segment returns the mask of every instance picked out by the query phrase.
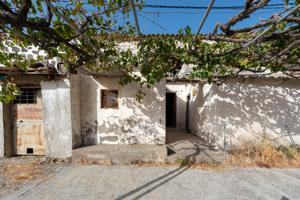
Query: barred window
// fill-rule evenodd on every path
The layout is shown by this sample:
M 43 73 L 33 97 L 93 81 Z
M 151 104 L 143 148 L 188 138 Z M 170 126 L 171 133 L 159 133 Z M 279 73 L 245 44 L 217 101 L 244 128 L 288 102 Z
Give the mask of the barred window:
M 37 92 L 41 89 L 35 88 L 20 88 L 21 92 L 22 93 L 18 96 L 16 98 L 14 101 L 15 104 L 36 104 L 37 102 Z
M 101 90 L 101 108 L 118 108 L 118 90 Z

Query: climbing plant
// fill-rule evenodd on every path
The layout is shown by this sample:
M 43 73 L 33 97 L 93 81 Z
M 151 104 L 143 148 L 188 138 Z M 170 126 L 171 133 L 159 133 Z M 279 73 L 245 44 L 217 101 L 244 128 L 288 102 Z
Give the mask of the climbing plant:
M 15 52 L 4 51 L 10 45 L 16 45 L 23 47 L 34 45 L 46 52 L 47 58 L 60 57 L 65 66 L 69 68 L 70 72 L 79 71 L 91 75 L 106 71 L 117 71 L 122 74 L 121 84 L 127 84 L 131 82 L 138 82 L 141 87 L 137 94 L 138 100 L 144 96 L 143 88 L 151 86 L 165 77 L 169 74 L 173 74 L 174 78 L 184 64 L 189 64 L 195 67 L 191 77 L 208 81 L 221 81 L 225 78 L 235 75 L 243 71 L 250 71 L 254 73 L 270 71 L 269 72 L 282 71 L 292 77 L 295 70 L 295 66 L 299 64 L 300 24 L 300 14 L 299 9 L 288 15 L 284 20 L 277 21 L 292 8 L 288 8 L 280 13 L 275 13 L 270 18 L 248 27 L 238 28 L 235 25 L 242 21 L 258 10 L 268 5 L 271 0 L 245 0 L 243 9 L 224 24 L 217 24 L 212 33 L 195 37 L 189 27 L 179 31 L 176 36 L 137 36 L 135 25 L 130 22 L 129 17 L 132 7 L 131 0 L 85 0 L 81 1 L 75 0 L 12 0 L 8 1 L 0 1 L 0 35 L 1 39 L 0 46 L 0 62 L 6 66 L 14 66 L 26 69 L 31 63 L 44 60 L 46 56 L 39 56 L 34 60 L 26 59 Z M 131 41 L 135 48 L 124 48 L 119 44 L 126 39 Z M 273 27 L 261 37 L 252 45 L 246 45 L 269 27 Z M 144 0 L 136 0 L 133 5 L 142 10 Z M 298 5 L 299 1 L 295 0 L 293 7 Z M 2 89 L 2 94 L 11 90 Z M 4 88 L 13 84 L 8 82 Z M 8 92 L 7 96 L 17 94 Z

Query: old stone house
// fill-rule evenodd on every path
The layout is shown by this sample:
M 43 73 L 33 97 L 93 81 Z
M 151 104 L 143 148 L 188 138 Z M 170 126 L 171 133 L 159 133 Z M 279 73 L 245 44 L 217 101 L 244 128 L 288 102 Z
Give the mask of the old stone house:
M 166 133 L 172 138 L 172 130 L 177 129 L 185 130 L 201 138 L 205 143 L 218 148 L 226 149 L 246 139 L 259 139 L 263 137 L 268 137 L 279 144 L 287 144 L 300 143 L 300 80 L 292 79 L 283 75 L 262 75 L 258 77 L 248 74 L 235 78 L 229 79 L 222 85 L 211 84 L 194 81 L 186 80 L 185 75 L 189 72 L 188 67 L 184 68 L 177 80 L 164 79 L 151 88 L 145 90 L 146 94 L 144 100 L 140 103 L 136 101 L 135 97 L 138 86 L 133 83 L 123 87 L 119 83 L 120 76 L 112 73 L 99 74 L 95 76 L 90 76 L 80 72 L 76 74 L 68 75 L 60 74 L 56 68 L 43 67 L 31 69 L 25 72 L 15 68 L 0 67 L 0 77 L 12 77 L 23 92 L 15 101 L 9 104 L 0 103 L 0 157 L 16 155 L 45 155 L 49 157 L 62 158 L 72 157 L 72 150 L 84 146 L 103 144 L 131 144 L 166 145 Z

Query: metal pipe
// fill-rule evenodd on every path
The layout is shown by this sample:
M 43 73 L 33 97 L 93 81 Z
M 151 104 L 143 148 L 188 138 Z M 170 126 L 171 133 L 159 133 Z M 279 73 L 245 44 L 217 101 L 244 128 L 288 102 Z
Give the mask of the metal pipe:
M 141 33 L 139 24 L 137 15 L 135 6 L 133 0 L 130 0 L 131 5 L 133 12 L 133 14 L 137 30 L 139 36 L 143 35 Z
M 211 0 L 209 5 L 200 23 L 197 31 L 194 38 L 192 43 L 195 41 L 197 36 L 200 32 L 208 16 L 213 5 L 215 1 L 216 0 Z

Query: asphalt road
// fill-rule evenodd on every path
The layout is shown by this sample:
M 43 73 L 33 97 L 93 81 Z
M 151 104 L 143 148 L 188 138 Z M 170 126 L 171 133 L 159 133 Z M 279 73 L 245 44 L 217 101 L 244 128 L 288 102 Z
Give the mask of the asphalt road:
M 40 181 L 27 185 L 3 198 L 4 199 L 64 199 L 114 199 L 118 200 L 127 199 L 147 199 L 151 200 L 170 199 L 198 199 L 260 199 L 285 200 L 300 199 L 300 169 L 272 169 L 252 168 L 244 169 L 240 168 L 216 170 L 204 170 L 185 168 L 169 168 L 147 167 L 117 166 L 103 166 L 92 165 L 88 166 L 67 166 L 63 167 L 53 176 L 45 181 Z

